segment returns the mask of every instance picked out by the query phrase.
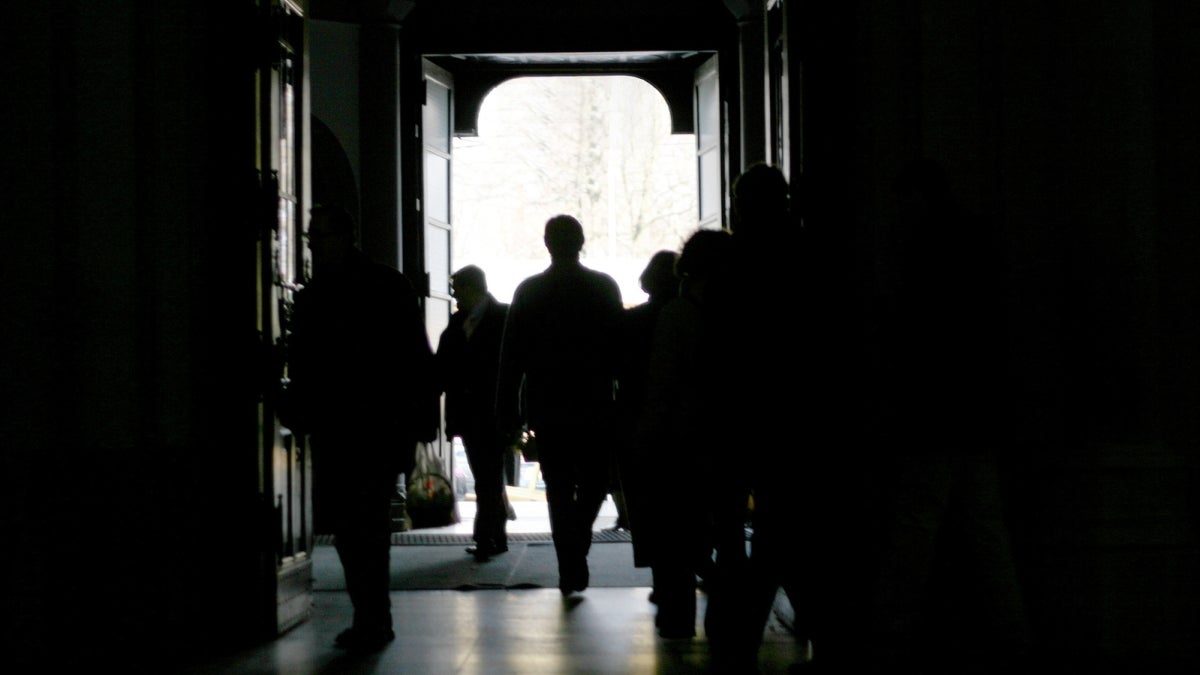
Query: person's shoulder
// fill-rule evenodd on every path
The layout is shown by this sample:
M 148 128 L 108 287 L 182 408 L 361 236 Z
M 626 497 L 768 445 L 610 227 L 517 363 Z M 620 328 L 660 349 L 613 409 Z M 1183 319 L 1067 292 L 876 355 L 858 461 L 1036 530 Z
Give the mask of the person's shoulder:
M 602 278 L 615 282 L 614 277 L 608 273 L 592 267 L 583 266 L 582 269 L 584 273 L 597 278 Z
M 660 311 L 663 305 L 656 305 L 649 302 L 644 302 L 639 304 L 623 308 L 622 315 L 631 321 L 637 321 L 653 315 Z
M 692 299 L 681 297 L 677 297 L 663 304 L 656 317 L 660 321 L 669 321 L 679 316 L 693 314 L 699 311 L 698 305 Z
M 440 355 L 446 355 L 453 347 L 456 342 L 456 336 L 462 333 L 462 322 L 461 318 L 456 321 L 455 315 L 451 315 L 447 323 L 438 336 L 438 342 L 434 350 Z
M 398 269 L 387 264 L 375 261 L 369 261 L 367 265 L 368 274 L 376 281 L 387 284 L 395 289 L 410 293 L 414 293 L 414 286 L 408 276 Z
M 550 270 L 543 270 L 538 272 L 531 274 L 523 279 L 517 284 L 517 288 L 527 287 L 532 285 L 536 285 L 543 282 L 549 274 Z
M 652 305 L 648 301 L 629 307 L 623 307 L 618 320 L 625 330 L 634 336 L 640 336 L 653 326 L 665 305 Z
M 531 275 L 520 281 L 515 289 L 513 297 L 515 301 L 519 295 L 524 294 L 548 284 L 549 271 L 545 270 Z
M 613 276 L 606 272 L 594 268 L 586 267 L 581 267 L 583 274 L 600 284 L 614 288 L 619 288 L 619 284 Z

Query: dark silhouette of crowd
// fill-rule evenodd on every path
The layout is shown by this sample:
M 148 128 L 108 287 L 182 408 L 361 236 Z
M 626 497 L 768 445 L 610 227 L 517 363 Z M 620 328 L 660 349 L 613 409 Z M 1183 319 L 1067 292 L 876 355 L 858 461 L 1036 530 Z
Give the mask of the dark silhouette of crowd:
M 700 330 L 709 279 L 723 263 L 730 237 L 722 230 L 700 230 L 686 241 L 674 267 L 680 284 L 678 294 L 661 308 L 652 331 L 646 362 L 640 377 L 644 378 L 642 402 L 634 428 L 635 456 L 629 467 L 639 479 L 638 499 L 633 502 L 635 549 L 643 549 L 634 562 L 651 567 L 658 633 L 665 638 L 688 638 L 695 635 L 697 579 L 711 575 L 713 514 L 708 501 L 715 490 L 720 490 L 720 450 L 707 439 L 703 380 L 709 356 Z
M 563 597 L 573 597 L 589 585 L 588 554 L 599 509 L 609 493 L 618 504 L 618 527 L 631 531 L 634 566 L 651 568 L 657 633 L 664 639 L 691 639 L 700 624 L 719 670 L 754 673 L 764 630 L 784 601 L 811 672 L 878 672 L 915 659 L 933 669 L 1017 668 L 1031 647 L 1005 519 L 1003 457 L 1007 445 L 1003 265 L 984 219 L 969 213 L 953 199 L 944 167 L 925 159 L 906 164 L 895 181 L 895 219 L 878 267 L 863 268 L 856 224 L 843 221 L 833 191 L 811 175 L 788 179 L 779 168 L 762 163 L 749 166 L 733 183 L 731 227 L 692 232 L 679 251 L 658 251 L 639 278 L 649 300 L 625 309 L 616 280 L 581 263 L 584 227 L 569 214 L 550 217 L 542 231 L 550 266 L 520 283 L 508 307 L 490 297 L 479 268 L 465 267 L 451 277 L 460 304 L 439 345 L 447 434 L 462 436 L 477 480 L 479 503 L 473 551 L 481 560 L 506 550 L 503 458 L 520 434 L 536 437 Z M 413 331 L 411 288 L 394 275 L 380 275 L 381 284 L 396 288 L 406 313 L 389 332 Z M 305 323 L 315 321 L 311 305 L 336 273 L 320 273 L 300 306 Z M 314 348 L 301 339 L 296 371 L 313 370 Z M 326 435 L 318 409 L 307 409 L 314 438 Z M 410 336 L 412 359 L 425 360 L 429 348 Z M 372 600 L 371 621 L 386 625 Z M 425 436 L 412 424 L 405 441 Z M 405 468 L 390 455 L 389 471 Z

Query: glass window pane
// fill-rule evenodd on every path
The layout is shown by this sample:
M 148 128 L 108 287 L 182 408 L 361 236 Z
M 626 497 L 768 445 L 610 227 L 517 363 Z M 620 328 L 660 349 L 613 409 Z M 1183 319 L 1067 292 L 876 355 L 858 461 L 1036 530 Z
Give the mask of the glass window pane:
M 432 298 L 426 300 L 426 328 L 432 342 L 436 346 L 437 340 L 448 324 L 449 303 L 443 300 Z
M 425 172 L 425 202 L 426 216 L 444 223 L 449 222 L 449 160 L 445 158 L 426 151 Z
M 450 235 L 449 230 L 435 226 L 426 228 L 426 261 L 431 293 L 440 293 L 448 295 L 449 289 L 449 259 Z
M 426 80 L 427 86 L 427 102 L 425 107 L 424 122 L 425 143 L 431 147 L 444 152 L 449 152 L 450 146 L 450 90 L 433 80 Z
M 719 100 L 716 92 L 717 82 L 716 77 L 709 77 L 702 80 L 697 86 L 697 131 L 699 147 L 704 148 L 717 143 L 719 139 Z
M 721 195 L 719 165 L 719 152 L 715 149 L 703 152 L 700 156 L 699 165 L 700 169 L 699 192 L 700 220 L 703 221 L 719 215 Z

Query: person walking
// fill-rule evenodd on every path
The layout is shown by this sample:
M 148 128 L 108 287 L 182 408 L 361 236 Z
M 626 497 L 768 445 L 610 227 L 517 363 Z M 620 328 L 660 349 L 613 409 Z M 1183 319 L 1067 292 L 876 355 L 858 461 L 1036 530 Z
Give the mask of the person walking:
M 633 532 L 636 515 L 631 513 L 639 499 L 645 496 L 644 489 L 650 487 L 638 483 L 641 477 L 636 469 L 637 459 L 633 454 L 632 439 L 645 397 L 645 384 L 656 321 L 662 308 L 679 295 L 679 280 L 674 270 L 678 254 L 670 250 L 660 250 L 651 256 L 639 278 L 640 287 L 648 296 L 646 301 L 624 310 L 618 328 L 618 378 L 617 401 L 619 432 L 620 436 L 613 463 L 610 492 L 617 510 L 617 518 L 611 529 Z M 634 565 L 644 566 L 645 562 L 642 548 L 635 538 L 634 543 Z
M 343 649 L 368 651 L 380 649 L 394 638 L 390 605 L 391 498 L 396 494 L 399 475 L 412 470 L 417 443 L 436 438 L 438 405 L 432 353 L 417 295 L 402 272 L 368 258 L 356 245 L 356 222 L 347 210 L 334 206 L 313 207 L 308 233 L 315 273 L 296 296 L 289 341 L 288 388 L 284 423 L 298 435 L 307 434 L 313 456 L 315 510 L 322 511 L 330 526 L 354 611 L 352 625 L 337 635 L 335 644 Z
M 460 437 L 475 481 L 476 509 L 473 531 L 474 545 L 466 551 L 481 561 L 507 551 L 507 521 L 509 516 L 506 489 L 505 460 L 512 446 L 497 428 L 495 413 L 495 397 L 501 345 L 508 304 L 500 302 L 489 292 L 485 273 L 479 266 L 467 265 L 450 276 L 450 291 L 458 306 L 440 337 L 436 354 L 441 387 L 445 395 L 445 433 L 447 438 Z
M 514 292 L 503 333 L 497 394 L 497 415 L 501 433 L 514 437 L 525 426 L 536 438 L 541 469 L 545 480 L 551 532 L 557 558 L 560 590 L 565 597 L 587 588 L 589 581 L 588 559 L 594 522 L 607 495 L 615 421 L 614 396 L 616 373 L 613 331 L 623 308 L 619 286 L 610 275 L 588 268 L 579 261 L 585 238 L 581 223 L 571 215 L 555 215 L 545 223 L 543 240 L 552 261 L 547 269 L 522 281 Z
M 710 433 L 723 448 L 743 447 L 766 424 L 777 436 L 753 458 L 729 469 L 725 489 L 715 501 L 714 529 L 715 567 L 704 621 L 710 643 L 737 667 L 749 667 L 756 655 L 776 592 L 781 585 L 795 598 L 796 578 L 790 571 L 796 544 L 804 530 L 802 496 L 796 488 L 803 473 L 804 457 L 815 450 L 804 443 L 810 423 L 802 403 L 807 392 L 803 360 L 810 358 L 804 345 L 812 326 L 802 323 L 809 303 L 797 268 L 799 229 L 791 209 L 790 185 L 779 167 L 756 162 L 738 176 L 732 186 L 733 215 L 729 251 L 708 282 L 702 328 L 710 345 L 722 345 L 722 358 L 714 360 L 708 381 Z M 751 524 L 752 538 L 747 552 L 746 525 Z M 783 312 L 800 320 L 782 321 Z
M 712 515 L 709 504 L 713 486 L 720 486 L 726 448 L 712 445 L 708 428 L 704 381 L 720 351 L 705 344 L 701 330 L 706 302 L 706 286 L 712 273 L 722 266 L 730 244 L 730 233 L 716 229 L 699 229 L 685 243 L 672 270 L 678 272 L 680 292 L 663 305 L 653 326 L 633 435 L 633 451 L 628 473 L 637 477 L 633 535 L 635 566 L 650 566 L 656 610 L 655 622 L 659 635 L 670 640 L 695 637 L 697 580 L 708 575 L 712 562 Z

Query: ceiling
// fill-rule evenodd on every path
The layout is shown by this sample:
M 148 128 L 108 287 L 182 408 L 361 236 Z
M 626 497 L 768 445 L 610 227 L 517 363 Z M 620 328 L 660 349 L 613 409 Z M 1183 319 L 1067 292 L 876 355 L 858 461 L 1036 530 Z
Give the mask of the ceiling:
M 672 131 L 687 134 L 693 129 L 692 102 L 695 69 L 715 53 L 737 47 L 738 30 L 736 16 L 747 11 L 748 0 L 512 0 L 309 0 L 309 17 L 319 20 L 398 26 L 401 48 L 429 59 L 453 75 L 455 90 L 455 134 L 472 136 L 477 130 L 478 111 L 484 97 L 498 84 L 515 77 L 539 75 L 627 75 L 642 78 L 662 93 L 671 111 Z

